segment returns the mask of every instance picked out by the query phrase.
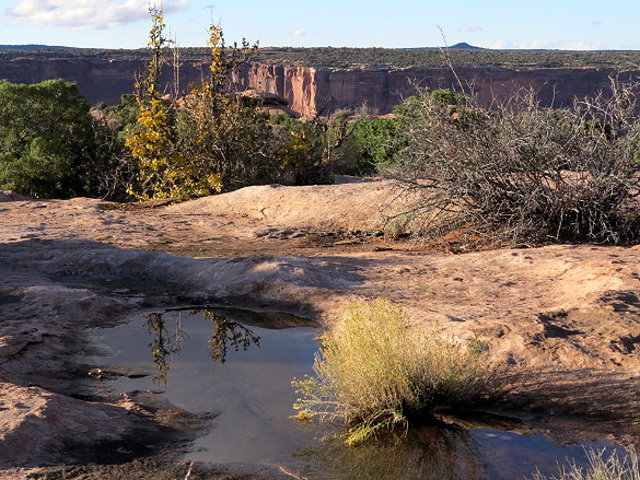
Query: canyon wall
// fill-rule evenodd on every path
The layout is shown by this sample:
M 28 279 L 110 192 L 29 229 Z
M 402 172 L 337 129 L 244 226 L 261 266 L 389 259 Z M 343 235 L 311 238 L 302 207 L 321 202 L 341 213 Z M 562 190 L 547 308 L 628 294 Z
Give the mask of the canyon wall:
M 277 94 L 287 99 L 292 110 L 303 116 L 326 114 L 342 108 L 357 108 L 365 104 L 382 114 L 387 113 L 404 98 L 416 92 L 416 87 L 433 89 L 454 86 L 458 83 L 452 72 L 446 68 L 386 70 L 339 70 L 253 63 L 241 66 L 234 79 L 238 90 L 255 89 Z M 456 72 L 461 81 L 475 90 L 482 104 L 487 106 L 495 99 L 503 99 L 519 89 L 532 87 L 538 92 L 541 102 L 546 105 L 567 106 L 576 98 L 608 90 L 610 77 L 618 72 L 607 69 L 533 69 L 521 70 L 483 67 L 479 68 L 458 68 Z M 112 104 L 118 103 L 121 95 L 132 92 L 135 73 L 143 70 L 144 62 L 135 60 L 104 60 L 91 58 L 51 59 L 16 58 L 0 63 L 0 78 L 19 83 L 36 83 L 47 79 L 60 78 L 77 83 L 81 93 L 86 96 L 90 104 L 101 102 Z M 182 89 L 190 82 L 198 82 L 206 72 L 207 67 L 200 62 L 184 61 L 181 70 Z M 640 70 L 619 73 L 622 80 L 640 79 Z M 170 69 L 165 69 L 165 84 L 170 85 Z
M 0 62 L 0 78 L 11 82 L 32 84 L 51 79 L 59 78 L 76 83 L 80 92 L 86 97 L 89 104 L 93 105 L 100 102 L 104 102 L 111 105 L 119 103 L 121 95 L 133 93 L 136 75 L 144 71 L 145 65 L 143 61 L 131 60 L 103 60 L 90 58 L 56 59 L 39 60 L 31 58 L 19 58 L 8 61 Z M 180 71 L 183 88 L 190 82 L 198 82 L 202 78 L 202 74 L 207 68 L 200 63 L 185 62 Z M 172 72 L 168 67 L 163 74 L 164 88 L 168 88 L 172 83 Z
M 342 108 L 355 109 L 365 104 L 382 114 L 387 113 L 405 98 L 416 93 L 419 89 L 458 88 L 458 81 L 452 71 L 446 68 L 387 70 L 329 70 L 253 64 L 241 69 L 235 78 L 239 89 L 253 88 L 281 95 L 289 101 L 293 110 L 303 115 L 327 114 Z M 544 105 L 569 106 L 576 97 L 592 96 L 601 91 L 606 92 L 610 86 L 610 77 L 618 75 L 621 80 L 640 80 L 640 70 L 621 72 L 610 69 L 542 69 L 520 70 L 484 67 L 480 68 L 458 68 L 455 72 L 466 90 L 473 89 L 477 94 L 481 104 L 488 107 L 492 102 L 504 100 L 515 92 L 524 88 L 533 88 Z

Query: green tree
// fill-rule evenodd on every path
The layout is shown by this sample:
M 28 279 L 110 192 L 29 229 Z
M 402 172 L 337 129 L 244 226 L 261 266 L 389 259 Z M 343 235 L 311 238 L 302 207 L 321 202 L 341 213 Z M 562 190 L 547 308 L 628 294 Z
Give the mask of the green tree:
M 62 80 L 50 80 L 34 85 L 13 84 L 7 81 L 0 81 L 0 188 L 15 190 L 24 194 L 40 198 L 61 197 L 65 198 L 87 193 L 90 181 L 84 166 L 93 149 L 93 133 L 89 107 L 75 85 Z
M 404 132 L 402 118 L 365 118 L 354 121 L 352 127 L 352 136 L 357 146 L 358 160 L 356 166 L 358 174 L 367 175 L 379 173 L 380 169 L 393 163 L 394 157 L 401 148 L 406 147 L 408 140 Z

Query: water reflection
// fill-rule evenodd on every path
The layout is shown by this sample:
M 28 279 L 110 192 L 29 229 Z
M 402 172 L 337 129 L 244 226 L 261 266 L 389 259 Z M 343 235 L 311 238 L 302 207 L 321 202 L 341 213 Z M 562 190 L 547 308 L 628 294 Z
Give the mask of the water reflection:
M 162 398 L 171 404 L 190 412 L 213 412 L 217 414 L 209 431 L 196 439 L 181 460 L 219 464 L 238 463 L 263 467 L 276 465 L 309 480 L 486 480 L 510 480 L 530 478 L 537 469 L 549 477 L 557 473 L 557 463 L 573 457 L 581 466 L 586 463 L 584 448 L 602 449 L 615 447 L 608 439 L 582 445 L 556 445 L 544 435 L 531 431 L 520 421 L 492 415 L 455 411 L 439 412 L 439 418 L 452 425 L 434 426 L 428 425 L 409 431 L 406 436 L 388 436 L 358 447 L 345 447 L 340 439 L 321 443 L 319 437 L 340 431 L 328 425 L 302 424 L 290 420 L 295 396 L 289 379 L 312 373 L 312 362 L 317 348 L 315 324 L 288 314 L 274 313 L 268 314 L 216 308 L 207 312 L 180 310 L 135 317 L 130 323 L 100 331 L 101 341 L 110 348 L 113 356 L 99 361 L 131 371 L 148 371 L 153 358 L 158 374 L 156 380 L 166 383 Z M 143 377 L 113 376 L 109 388 L 147 402 L 149 390 L 155 391 L 151 376 Z M 225 366 L 212 369 L 212 359 L 218 363 L 225 359 Z M 250 348 L 259 341 L 261 348 Z M 233 350 L 246 350 L 237 355 Z
M 414 428 L 405 434 L 391 434 L 355 447 L 348 447 L 339 439 L 324 442 L 321 446 L 298 453 L 309 456 L 311 462 L 324 472 L 323 478 L 330 480 L 456 480 L 464 479 L 477 480 L 488 478 L 479 450 L 469 431 L 455 426 Z
M 218 312 L 210 309 L 169 312 L 169 319 L 165 319 L 166 313 L 152 313 L 147 316 L 146 327 L 150 337 L 149 347 L 158 373 L 154 378 L 156 382 L 166 384 L 170 367 L 169 360 L 179 354 L 186 337 L 184 326 L 184 313 L 190 316 L 201 316 L 206 322 L 210 322 L 213 328 L 208 343 L 210 356 L 213 361 L 224 363 L 229 352 L 243 350 L 245 351 L 253 345 L 260 346 L 260 337 L 254 334 L 252 330 L 237 322 L 229 319 Z M 167 328 L 172 327 L 171 331 Z

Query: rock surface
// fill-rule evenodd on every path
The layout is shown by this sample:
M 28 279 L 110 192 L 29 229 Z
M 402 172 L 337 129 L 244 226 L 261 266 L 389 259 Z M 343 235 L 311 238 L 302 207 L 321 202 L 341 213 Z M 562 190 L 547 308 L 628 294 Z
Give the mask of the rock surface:
M 430 68 L 363 70 L 353 69 L 333 69 L 252 63 L 243 66 L 234 78 L 238 90 L 256 89 L 286 98 L 292 111 L 302 116 L 326 115 L 342 108 L 358 108 L 365 104 L 382 114 L 387 113 L 405 98 L 416 93 L 416 84 L 423 88 L 441 88 L 458 87 L 457 81 L 448 67 Z M 619 75 L 620 80 L 638 79 L 640 71 L 636 70 L 621 72 L 613 69 L 579 68 L 541 68 L 519 69 L 495 68 L 460 68 L 455 71 L 463 83 L 473 87 L 482 105 L 487 106 L 495 99 L 502 100 L 523 88 L 531 88 L 538 92 L 542 104 L 560 107 L 571 105 L 575 97 L 592 96 L 610 87 L 609 77 Z M 144 71 L 144 61 L 116 57 L 107 59 L 78 55 L 71 58 L 34 59 L 27 56 L 16 56 L 0 63 L 0 78 L 19 83 L 35 83 L 50 79 L 61 78 L 75 83 L 91 105 L 101 102 L 118 104 L 122 95 L 132 93 L 135 72 Z M 208 68 L 205 62 L 185 59 L 181 64 L 180 76 L 185 88 L 190 83 L 200 83 Z M 162 81 L 167 85 L 172 85 L 170 68 L 165 68 Z
M 30 200 L 32 199 L 28 197 L 15 192 L 10 190 L 6 190 L 4 191 L 0 191 L 0 202 L 17 201 L 23 201 Z
M 231 193 L 172 206 L 129 208 L 92 199 L 11 201 L 2 204 L 0 231 L 0 461 L 3 466 L 37 467 L 69 454 L 60 445 L 77 438 L 90 445 L 126 440 L 141 420 L 139 414 L 119 402 L 92 402 L 68 397 L 74 386 L 66 372 L 77 373 L 91 348 L 84 335 L 88 328 L 113 325 L 134 312 L 179 304 L 228 303 L 289 312 L 330 323 L 345 301 L 382 296 L 403 305 L 419 327 L 428 324 L 464 340 L 478 339 L 487 344 L 492 358 L 506 367 L 507 381 L 496 408 L 518 408 L 522 412 L 542 412 L 537 424 L 559 426 L 561 413 L 594 419 L 573 429 L 565 427 L 570 438 L 610 435 L 638 441 L 640 427 L 640 248 L 564 245 L 531 249 L 499 250 L 452 255 L 422 250 L 419 244 L 365 235 L 380 230 L 384 218 L 378 206 L 396 193 L 391 184 L 379 181 L 316 187 L 252 187 Z

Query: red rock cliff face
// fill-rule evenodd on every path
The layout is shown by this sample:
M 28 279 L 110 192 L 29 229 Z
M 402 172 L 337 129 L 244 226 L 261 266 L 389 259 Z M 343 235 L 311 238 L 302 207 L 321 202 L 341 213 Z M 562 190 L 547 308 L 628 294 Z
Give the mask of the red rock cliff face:
M 273 66 L 255 63 L 242 66 L 234 78 L 238 90 L 253 88 L 280 95 L 288 100 L 293 111 L 305 116 L 330 113 L 341 108 L 357 108 L 364 104 L 374 108 L 380 113 L 387 113 L 404 98 L 416 93 L 416 85 L 430 89 L 456 86 L 456 81 L 451 71 L 445 68 L 389 70 L 331 70 L 277 65 Z M 546 105 L 565 106 L 571 104 L 574 99 L 609 89 L 609 77 L 617 72 L 606 69 L 547 69 L 515 70 L 491 68 L 458 68 L 457 73 L 462 82 L 474 88 L 482 104 L 488 106 L 494 98 L 503 99 L 519 89 L 532 87 L 538 92 L 540 100 Z M 0 78 L 19 83 L 34 83 L 53 78 L 61 78 L 75 82 L 91 104 L 103 101 L 109 104 L 118 103 L 121 95 L 132 92 L 135 73 L 144 70 L 143 62 L 131 60 L 98 60 L 91 58 L 35 60 L 31 58 L 18 58 L 0 63 Z M 196 62 L 184 62 L 181 72 L 182 85 L 199 82 L 207 67 Z M 619 75 L 622 80 L 640 79 L 640 71 L 628 71 Z M 171 70 L 166 68 L 165 84 L 170 84 Z
M 102 61 L 91 59 L 58 59 L 36 60 L 26 58 L 13 60 L 6 62 L 0 62 L 0 78 L 15 83 L 38 83 L 46 80 L 59 78 L 76 83 L 81 93 L 86 97 L 89 104 L 104 102 L 108 104 L 118 104 L 122 94 L 133 93 L 136 73 L 144 71 L 144 62 L 132 60 Z M 181 70 L 181 77 L 183 85 L 200 80 L 203 67 L 197 63 L 185 63 Z M 166 87 L 171 84 L 171 70 L 167 67 L 164 72 L 163 79 Z
M 456 78 L 448 68 L 364 71 L 360 70 L 328 70 L 293 67 L 252 64 L 241 69 L 236 76 L 236 83 L 239 89 L 255 88 L 280 95 L 288 99 L 293 110 L 305 116 L 332 112 L 341 108 L 357 108 L 365 104 L 381 113 L 387 113 L 405 98 L 416 93 L 418 88 L 436 89 L 453 87 L 458 88 Z M 473 88 L 482 104 L 487 107 L 495 100 L 503 100 L 522 88 L 533 88 L 544 105 L 569 106 L 574 99 L 609 90 L 611 76 L 616 75 L 617 71 L 606 69 L 550 69 L 518 70 L 483 68 L 460 68 L 455 71 L 466 88 Z M 620 73 L 620 80 L 640 80 L 640 70 Z
M 295 112 L 304 116 L 312 116 L 317 114 L 317 93 L 316 82 L 317 72 L 311 68 L 268 65 L 253 63 L 252 64 L 242 65 L 239 70 L 234 76 L 234 81 L 238 90 L 254 89 L 280 95 L 289 101 L 289 107 Z

